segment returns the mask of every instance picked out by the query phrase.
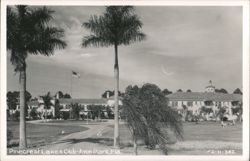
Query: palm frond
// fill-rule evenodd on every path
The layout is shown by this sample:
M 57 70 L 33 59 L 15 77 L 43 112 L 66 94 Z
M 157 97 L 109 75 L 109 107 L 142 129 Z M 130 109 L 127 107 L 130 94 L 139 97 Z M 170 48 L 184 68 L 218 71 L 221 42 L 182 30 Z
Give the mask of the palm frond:
M 51 101 L 52 99 L 51 94 L 50 96 L 50 92 L 49 92 L 43 96 L 41 96 L 43 101 L 44 107 L 46 109 L 48 109 L 53 105 Z
M 101 16 L 99 17 L 95 15 L 94 15 L 92 16 L 91 16 L 89 20 L 87 21 L 89 22 L 85 22 L 81 25 L 84 27 L 87 29 L 88 29 L 92 32 L 98 34 L 103 31 L 101 30 L 104 28 L 103 21 L 103 17 Z
M 14 65 L 19 69 L 23 65 L 28 54 L 40 54 L 48 56 L 53 54 L 55 49 L 62 49 L 66 47 L 66 43 L 62 39 L 64 36 L 64 32 L 61 28 L 51 27 L 47 24 L 52 20 L 52 15 L 53 11 L 45 7 L 34 9 L 32 9 L 27 6 L 19 5 L 20 6 L 15 6 L 16 10 L 15 10 L 10 7 L 7 8 L 7 47 L 9 51 L 10 49 L 12 54 L 11 59 L 13 65 Z
M 23 70 L 26 68 L 26 64 L 25 60 L 27 57 L 27 53 L 17 52 L 19 51 L 13 50 L 11 52 L 10 60 L 12 64 L 13 66 L 14 64 L 15 70 L 14 68 L 15 72 Z
M 98 46 L 98 45 L 102 46 L 117 45 L 123 45 L 121 44 L 127 45 L 134 42 L 144 40 L 146 36 L 140 31 L 142 26 L 142 23 L 139 18 L 135 15 L 133 6 L 108 6 L 107 8 L 106 6 L 106 11 L 103 15 L 99 16 L 93 15 L 95 16 L 91 16 L 88 22 L 84 22 L 82 26 L 89 30 L 90 30 L 91 34 L 89 37 L 88 36 L 84 36 L 82 43 L 84 48 L 85 47 L 90 46 L 93 41 L 93 46 Z M 90 39 L 90 41 L 87 41 L 87 38 L 91 38 Z M 102 41 L 104 42 L 99 42 Z
M 14 48 L 14 44 L 17 44 L 15 43 L 16 39 L 16 36 L 18 32 L 18 26 L 19 22 L 17 14 L 13 11 L 11 7 L 8 6 L 7 9 L 7 49 L 11 49 Z
M 62 49 L 66 47 L 66 43 L 60 38 L 64 37 L 64 32 L 62 29 L 53 27 L 42 27 L 36 31 L 37 34 L 32 36 L 33 38 L 33 40 L 29 42 L 29 43 L 26 48 L 26 49 L 28 52 L 36 55 L 37 54 L 41 54 L 47 56 L 48 56 L 52 55 L 55 49 Z
M 104 38 L 99 36 L 100 37 L 93 35 L 89 35 L 91 36 L 85 36 L 82 40 L 82 45 L 83 47 L 87 47 L 92 45 L 97 47 L 101 46 L 105 46 L 106 47 L 112 45 L 112 43 L 108 41 L 108 40 Z
M 30 21 L 30 25 L 34 26 L 35 25 L 46 25 L 44 24 L 48 25 L 48 24 L 53 18 L 52 13 L 53 13 L 55 12 L 51 10 L 46 7 L 41 7 L 43 8 L 40 8 L 33 10 L 29 16 L 28 17 Z
M 180 117 L 176 111 L 168 106 L 168 101 L 162 92 L 160 88 L 153 84 L 144 84 L 141 88 L 135 87 L 130 86 L 126 88 L 125 93 L 123 100 L 123 111 L 126 117 L 127 125 L 135 133 L 131 133 L 144 139 L 146 145 L 150 148 L 155 148 L 155 145 L 160 145 L 160 148 L 165 151 L 166 150 L 165 146 L 171 141 L 169 136 L 168 131 L 171 130 L 175 133 L 175 136 L 179 139 L 183 139 L 182 123 Z

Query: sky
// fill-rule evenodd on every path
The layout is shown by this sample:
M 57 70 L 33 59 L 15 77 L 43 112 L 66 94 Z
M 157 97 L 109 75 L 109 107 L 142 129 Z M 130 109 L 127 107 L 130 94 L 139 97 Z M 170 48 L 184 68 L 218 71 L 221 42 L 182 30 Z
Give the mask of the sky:
M 179 89 L 185 90 L 190 89 L 196 92 L 203 92 L 211 79 L 216 88 L 225 88 L 230 94 L 237 88 L 242 89 L 242 8 L 229 6 L 225 7 L 179 6 L 136 6 L 135 10 L 140 19 L 143 23 L 142 30 L 146 35 L 146 40 L 132 44 L 128 46 L 119 46 L 120 84 L 120 90 L 123 92 L 128 85 L 141 85 L 145 83 L 152 83 L 157 85 L 162 89 L 166 88 L 174 92 Z M 51 24 L 64 29 L 65 33 L 64 39 L 68 45 L 65 49 L 55 51 L 53 56 L 47 57 L 39 55 L 30 55 L 27 59 L 27 90 L 35 97 L 43 95 L 49 91 L 55 93 L 60 90 L 65 93 L 69 93 L 75 98 L 100 98 L 102 94 L 106 90 L 112 90 L 114 87 L 114 47 L 95 47 L 81 48 L 81 39 L 91 33 L 82 27 L 82 23 L 87 21 L 91 15 L 100 15 L 105 11 L 105 7 L 101 6 L 49 6 L 49 8 L 55 11 L 53 15 L 54 19 Z M 7 57 L 7 91 L 19 90 L 18 82 L 19 76 L 15 71 L 9 60 L 10 57 L 8 52 Z M 80 78 L 72 78 L 72 70 L 80 74 Z

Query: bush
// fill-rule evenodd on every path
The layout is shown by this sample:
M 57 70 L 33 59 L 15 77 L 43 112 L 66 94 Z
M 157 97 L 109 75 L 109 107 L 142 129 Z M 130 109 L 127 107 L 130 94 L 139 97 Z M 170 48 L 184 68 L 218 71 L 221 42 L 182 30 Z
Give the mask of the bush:
M 11 130 L 8 128 L 7 129 L 7 146 L 10 146 L 10 143 L 13 138 L 13 134 Z
M 65 111 L 64 110 L 61 114 L 62 118 L 65 120 L 69 119 L 70 113 Z
M 72 115 L 73 119 L 74 119 L 78 120 L 79 118 L 79 114 L 81 110 L 81 106 L 80 105 L 76 103 L 77 104 L 71 104 L 72 109 L 71 113 L 72 111 Z
M 16 110 L 14 114 L 14 118 L 15 120 L 19 120 L 20 118 L 20 112 Z
M 237 108 L 232 108 L 232 112 L 234 115 L 238 113 L 241 113 L 242 108 L 240 107 L 235 107 Z
M 38 114 L 35 108 L 33 108 L 32 110 L 31 108 L 30 115 L 34 121 L 35 120 L 38 119 Z

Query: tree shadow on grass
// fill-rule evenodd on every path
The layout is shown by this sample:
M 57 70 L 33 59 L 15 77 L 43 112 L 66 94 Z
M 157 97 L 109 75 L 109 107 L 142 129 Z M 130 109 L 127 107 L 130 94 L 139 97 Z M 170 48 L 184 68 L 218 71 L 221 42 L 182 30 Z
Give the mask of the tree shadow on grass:
M 75 144 L 85 142 L 100 144 L 107 146 L 112 146 L 113 144 L 113 139 L 109 138 L 86 138 L 82 139 L 69 139 L 70 143 L 71 144 Z
M 99 144 L 107 146 L 112 146 L 113 144 L 113 139 L 109 138 L 86 138 L 82 139 L 68 139 L 62 140 L 51 144 L 54 144 L 52 145 L 64 143 L 73 144 L 88 142 L 91 143 Z
M 53 145 L 62 143 L 75 144 L 87 142 L 90 143 L 98 144 L 106 146 L 113 147 L 113 139 L 111 138 L 85 138 L 83 139 L 69 139 L 58 141 L 60 142 L 52 143 L 55 144 Z M 122 149 L 127 147 L 131 147 L 134 145 L 129 142 L 125 142 L 121 141 L 120 144 L 120 148 Z

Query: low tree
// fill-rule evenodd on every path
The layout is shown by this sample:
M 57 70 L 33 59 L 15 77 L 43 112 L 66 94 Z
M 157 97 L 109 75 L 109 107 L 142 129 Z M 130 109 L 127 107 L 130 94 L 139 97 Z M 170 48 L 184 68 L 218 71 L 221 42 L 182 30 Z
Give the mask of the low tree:
M 51 108 L 52 104 L 53 105 L 51 101 L 52 101 L 52 98 L 49 91 L 46 95 L 42 96 L 41 95 L 43 102 L 44 108 L 45 112 L 44 110 L 45 121 L 47 121 L 47 110 Z
M 60 100 L 60 98 L 64 98 L 64 95 L 62 91 L 58 91 L 57 94 L 59 98 Z
M 15 110 L 17 106 L 18 104 L 19 106 L 19 98 L 20 92 L 18 91 L 12 91 L 14 92 L 9 91 L 8 93 L 7 91 L 7 107 L 8 105 L 9 109 L 11 109 Z M 31 99 L 32 97 L 33 96 L 29 93 L 31 92 L 25 91 L 25 98 L 28 103 Z
M 33 120 L 36 120 L 38 115 L 38 114 L 35 108 L 32 108 L 30 112 L 30 115 Z
M 111 90 L 107 90 L 102 94 L 102 98 L 107 98 L 113 96 L 114 96 L 114 92 L 110 91 Z
M 186 92 L 192 92 L 189 88 Z
M 15 111 L 14 115 L 14 119 L 17 121 L 20 120 L 20 111 Z
M 100 105 L 89 105 L 88 108 L 91 112 L 91 115 L 93 120 L 97 118 L 100 119 L 103 111 L 105 108 L 104 106 Z
M 238 88 L 234 90 L 233 94 L 238 94 L 242 95 L 242 91 Z
M 71 95 L 67 93 L 65 93 L 63 97 L 64 98 L 71 98 Z
M 74 103 L 76 104 L 71 104 L 72 110 L 72 115 L 74 119 L 78 120 L 79 118 L 81 107 L 78 103 Z
M 219 103 L 218 109 L 219 109 L 217 113 L 215 115 L 217 119 L 219 117 L 220 120 L 223 120 L 223 118 L 226 112 L 226 108 L 228 107 L 224 106 L 221 106 Z
M 7 105 L 9 109 L 11 109 L 15 110 L 18 104 L 18 100 L 19 94 L 17 91 L 12 92 L 10 91 L 8 92 L 7 93 Z
M 167 90 L 169 89 L 165 89 L 161 92 L 165 95 L 173 94 L 172 93 L 172 91 Z
M 109 119 L 113 119 L 114 118 L 114 114 L 110 106 L 106 106 L 105 109 L 106 107 L 106 111 Z
M 178 89 L 177 92 L 183 92 L 182 89 Z
M 182 105 L 181 113 L 182 117 L 182 120 L 185 121 L 187 120 L 188 112 L 188 107 L 186 105 Z
M 215 92 L 218 93 L 222 93 L 227 94 L 228 93 L 226 89 L 222 88 L 220 89 L 215 89 Z
M 115 91 L 107 90 L 102 94 L 102 98 L 106 98 L 114 96 Z M 124 95 L 125 94 L 120 91 L 118 91 L 118 95 L 121 96 L 122 96 Z
M 55 118 L 58 118 L 56 119 L 60 118 L 60 109 L 63 107 L 61 107 L 58 99 L 55 99 Z
M 169 135 L 167 131 L 170 128 L 175 134 L 178 138 L 182 138 L 182 123 L 180 117 L 176 111 L 169 107 L 167 99 L 160 89 L 160 88 L 153 84 L 145 84 L 140 88 L 137 86 L 128 86 L 126 89 L 123 100 L 123 108 L 122 112 L 126 119 L 128 128 L 129 128 L 133 137 L 134 147 L 134 151 L 137 155 L 137 142 L 138 138 L 142 138 L 149 149 L 154 149 L 157 144 L 166 153 L 166 145 L 169 141 Z

